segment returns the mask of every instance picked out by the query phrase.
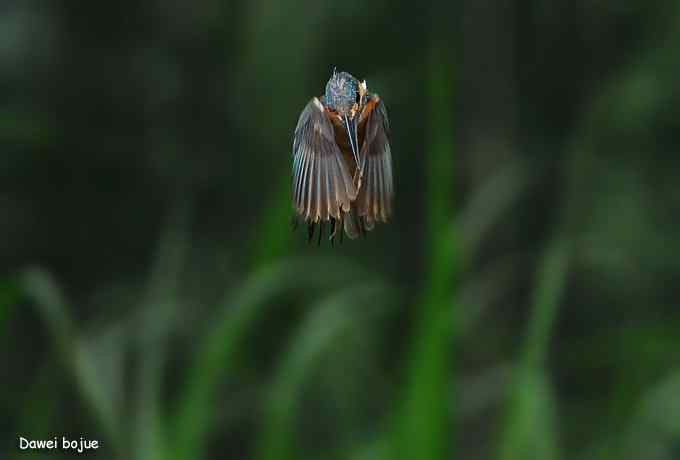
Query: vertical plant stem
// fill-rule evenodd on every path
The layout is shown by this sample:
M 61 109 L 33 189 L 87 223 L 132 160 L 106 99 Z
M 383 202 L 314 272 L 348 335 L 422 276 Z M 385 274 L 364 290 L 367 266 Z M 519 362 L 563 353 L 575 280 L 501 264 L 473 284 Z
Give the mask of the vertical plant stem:
M 499 455 L 500 460 L 510 460 L 528 458 L 556 459 L 559 455 L 556 438 L 551 387 L 546 377 L 545 364 L 554 322 L 566 283 L 568 271 L 568 244 L 559 237 L 547 247 L 537 271 L 533 302 L 533 310 L 529 321 L 527 337 L 516 369 L 514 381 L 510 393 L 508 410 L 502 433 Z
M 143 312 L 140 318 L 141 326 L 136 341 L 140 351 L 140 366 L 136 376 L 137 380 L 135 414 L 136 426 L 132 435 L 133 442 L 132 457 L 138 460 L 156 460 L 166 458 L 165 448 L 167 444 L 165 422 L 162 414 L 163 368 L 166 357 L 170 329 L 176 324 L 176 319 L 179 314 L 179 288 L 182 272 L 188 251 L 189 238 L 188 225 L 191 210 L 190 200 L 186 198 L 177 202 L 160 239 L 148 285 Z
M 530 320 L 527 339 L 523 355 L 523 368 L 542 369 L 549 347 L 549 342 L 561 297 L 565 286 L 567 271 L 567 257 L 568 253 L 566 242 L 557 239 L 545 251 L 544 257 L 537 273 L 537 285 L 534 292 L 532 316 Z
M 295 430 L 298 406 L 302 397 L 305 382 L 314 367 L 318 365 L 327 349 L 333 343 L 351 334 L 357 322 L 364 321 L 380 311 L 375 305 L 375 298 L 388 296 L 381 286 L 364 285 L 332 295 L 327 299 L 317 304 L 305 319 L 287 352 L 283 353 L 284 358 L 273 383 L 264 413 L 264 424 L 261 438 L 255 458 L 259 460 L 292 460 L 299 457 L 295 439 Z
M 271 300 L 289 290 L 312 287 L 331 286 L 347 282 L 350 271 L 347 267 L 338 266 L 336 271 L 325 273 L 320 270 L 324 262 L 310 264 L 307 260 L 294 263 L 282 263 L 263 268 L 250 275 L 240 288 L 226 295 L 219 308 L 220 313 L 197 346 L 196 359 L 189 371 L 187 379 L 173 416 L 174 438 L 169 449 L 170 458 L 177 460 L 211 458 L 206 451 L 207 437 L 218 415 L 215 403 L 220 383 L 230 375 L 236 365 L 235 358 L 244 339 L 258 319 L 269 309 L 279 305 Z
M 452 96 L 450 89 L 452 78 L 450 66 L 443 57 L 443 48 L 435 47 L 429 67 L 430 135 L 429 154 L 427 158 L 427 210 L 428 272 L 420 304 L 417 309 L 420 314 L 414 334 L 412 348 L 408 357 L 406 384 L 402 411 L 399 416 L 395 444 L 397 448 L 394 455 L 399 458 L 428 460 L 451 458 L 451 441 L 453 436 L 449 401 L 452 393 L 452 342 L 455 332 L 455 327 L 452 321 L 453 296 L 458 259 L 455 246 L 456 236 L 453 231 L 451 197 L 453 178 Z

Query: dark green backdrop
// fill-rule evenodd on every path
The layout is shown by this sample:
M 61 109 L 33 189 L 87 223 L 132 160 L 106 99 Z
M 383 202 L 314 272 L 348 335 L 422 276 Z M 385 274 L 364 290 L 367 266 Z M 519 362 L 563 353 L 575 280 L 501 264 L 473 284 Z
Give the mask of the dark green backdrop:
M 85 438 L 99 440 L 101 447 L 87 458 L 136 460 L 251 459 L 259 460 L 328 459 L 668 460 L 680 458 L 680 136 L 679 90 L 680 6 L 677 1 L 468 1 L 452 2 L 360 1 L 71 1 L 6 0 L 0 4 L 0 459 L 59 459 L 68 451 L 20 451 L 18 439 Z M 394 219 L 363 238 L 335 248 L 305 244 L 305 232 L 289 230 L 292 129 L 309 98 L 320 94 L 334 65 L 361 78 L 386 101 L 392 125 L 396 197 Z

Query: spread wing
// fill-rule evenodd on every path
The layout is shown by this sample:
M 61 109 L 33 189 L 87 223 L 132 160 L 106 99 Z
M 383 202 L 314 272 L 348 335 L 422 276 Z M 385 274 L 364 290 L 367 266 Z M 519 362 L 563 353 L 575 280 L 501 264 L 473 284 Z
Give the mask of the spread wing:
M 384 102 L 376 95 L 371 95 L 362 116 L 366 118 L 366 124 L 364 142 L 361 149 L 362 171 L 362 177 L 359 192 L 357 199 L 358 215 L 363 217 L 367 230 L 373 228 L 375 221 L 387 222 L 392 213 L 393 185 L 389 122 Z
M 356 191 L 341 152 L 335 141 L 334 128 L 318 98 L 314 97 L 307 105 L 301 114 L 295 131 L 293 147 L 293 202 L 297 212 L 307 220 L 314 222 L 331 220 L 330 218 L 340 219 L 342 214 L 350 210 L 351 201 L 356 197 Z

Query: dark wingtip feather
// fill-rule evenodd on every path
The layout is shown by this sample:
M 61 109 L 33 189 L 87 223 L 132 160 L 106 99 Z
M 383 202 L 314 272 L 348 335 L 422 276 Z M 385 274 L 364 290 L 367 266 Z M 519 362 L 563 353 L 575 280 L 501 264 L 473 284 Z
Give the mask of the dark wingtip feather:
M 367 234 L 367 232 L 365 222 L 365 218 L 362 216 L 358 218 L 360 232 L 363 237 L 366 238 Z
M 330 232 L 329 239 L 331 243 L 331 246 L 334 247 L 334 244 L 336 236 L 337 231 L 336 220 L 335 218 L 331 218 L 330 221 Z
M 343 244 L 344 238 L 344 224 L 343 219 L 341 216 L 340 226 L 339 224 L 340 230 L 340 244 Z
M 367 232 L 370 228 L 364 216 L 352 216 L 351 213 L 341 214 L 340 218 L 329 218 L 328 220 L 306 221 L 307 229 L 307 241 L 310 245 L 316 237 L 317 246 L 320 246 L 322 241 L 326 235 L 326 230 L 328 233 L 328 239 L 333 248 L 338 238 L 341 245 L 344 241 L 345 234 L 352 239 L 356 238 L 360 235 L 366 236 Z M 316 233 L 318 227 L 318 234 Z
M 307 242 L 310 244 L 314 235 L 314 228 L 315 224 L 312 222 L 311 221 L 308 225 L 308 237 Z
M 317 246 L 320 246 L 324 231 L 324 221 L 321 220 L 319 223 L 319 233 L 318 237 Z

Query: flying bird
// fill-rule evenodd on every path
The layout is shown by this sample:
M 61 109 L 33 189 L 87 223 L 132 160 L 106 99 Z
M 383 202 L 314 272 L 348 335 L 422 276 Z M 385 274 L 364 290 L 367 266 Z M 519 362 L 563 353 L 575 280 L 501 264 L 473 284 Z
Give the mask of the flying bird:
M 319 226 L 318 243 L 322 239 L 325 225 L 329 225 L 329 238 L 332 245 L 339 231 L 341 241 L 343 232 L 352 239 L 373 229 L 376 221 L 387 222 L 392 213 L 393 185 L 389 122 L 384 102 L 376 93 L 369 93 L 366 81 L 360 81 L 347 72 L 337 72 L 335 68 L 326 85 L 324 95 L 312 98 L 301 113 L 294 133 L 293 150 L 292 197 L 295 210 L 294 225 L 301 219 L 307 224 L 309 242 L 314 237 L 315 227 Z

